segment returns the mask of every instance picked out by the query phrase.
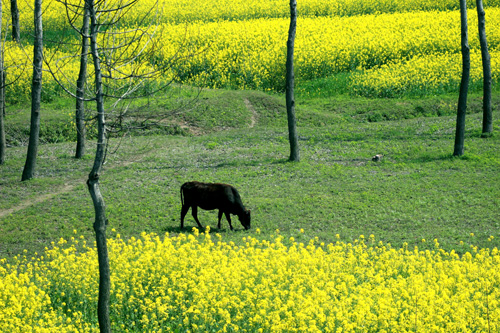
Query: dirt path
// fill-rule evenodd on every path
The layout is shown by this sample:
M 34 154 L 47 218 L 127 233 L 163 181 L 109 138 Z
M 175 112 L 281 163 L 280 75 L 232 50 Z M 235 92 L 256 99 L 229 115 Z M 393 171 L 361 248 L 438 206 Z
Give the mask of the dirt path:
M 0 210 L 0 219 L 34 205 L 40 203 L 47 201 L 59 195 L 70 192 L 77 186 L 84 184 L 89 176 L 86 175 L 85 177 L 79 178 L 66 183 L 61 187 L 57 188 L 52 192 L 41 195 L 37 197 L 25 200 L 21 202 L 15 206 L 4 210 Z M 140 160 L 144 157 L 145 153 L 144 155 L 138 156 L 138 158 L 132 161 L 123 161 L 120 163 L 116 163 L 111 167 L 106 168 L 108 169 L 112 169 L 123 166 L 127 166 Z
M 251 103 L 246 97 L 244 100 L 244 102 L 248 110 L 251 111 L 252 115 L 251 116 L 251 122 L 249 126 L 251 128 L 253 128 L 256 124 L 257 119 L 258 115 L 254 107 Z
M 82 178 L 71 183 L 65 183 L 63 187 L 56 189 L 56 191 L 39 196 L 32 199 L 23 201 L 19 204 L 13 207 L 0 211 L 0 219 L 4 217 L 22 210 L 27 208 L 33 205 L 49 200 L 52 198 L 61 194 L 69 192 L 74 189 L 76 185 L 82 183 L 86 180 Z

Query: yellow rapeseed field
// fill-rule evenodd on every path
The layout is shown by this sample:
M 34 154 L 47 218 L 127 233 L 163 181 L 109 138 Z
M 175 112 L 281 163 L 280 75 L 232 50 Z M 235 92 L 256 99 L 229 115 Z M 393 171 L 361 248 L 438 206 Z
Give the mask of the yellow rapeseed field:
M 350 87 L 351 91 L 356 94 L 369 97 L 396 97 L 405 93 L 420 94 L 424 91 L 430 91 L 439 93 L 444 92 L 451 87 L 456 87 L 461 77 L 462 67 L 461 54 L 433 54 L 412 59 L 405 62 L 397 62 L 357 73 L 352 76 Z M 481 53 L 475 52 L 471 54 L 471 64 L 470 83 L 482 84 L 483 76 L 481 57 Z M 492 78 L 494 82 L 500 82 L 500 51 L 495 51 L 490 53 L 491 58 Z
M 364 70 L 421 58 L 428 62 L 438 61 L 437 55 L 458 54 L 460 50 L 460 33 L 459 11 L 450 12 L 425 12 L 371 15 L 339 18 L 335 17 L 301 18 L 298 22 L 295 55 L 296 76 L 298 81 L 328 76 L 337 73 Z M 289 21 L 285 19 L 257 19 L 259 20 L 210 23 L 194 23 L 187 28 L 181 25 L 164 25 L 160 44 L 164 45 L 162 58 L 167 59 L 175 53 L 181 45 L 190 45 L 191 49 L 202 48 L 204 51 L 183 61 L 178 73 L 184 82 L 219 87 L 255 88 L 265 90 L 283 90 L 286 53 L 286 41 Z M 500 8 L 488 9 L 488 36 L 491 50 L 495 51 L 500 44 Z M 418 66 L 418 71 L 423 79 L 433 75 L 433 79 L 442 80 L 441 73 L 436 73 L 423 66 Z M 475 33 L 470 32 L 470 45 L 473 50 L 479 50 L 479 43 Z M 469 16 L 470 26 L 474 26 L 477 16 L 473 12 Z M 452 70 L 455 83 L 459 81 L 459 74 Z M 366 82 L 371 82 L 368 76 L 356 76 L 356 80 L 367 78 Z M 429 64 L 429 68 L 434 68 L 439 64 Z
M 352 93 L 370 96 L 395 96 L 409 90 L 424 90 L 447 85 L 457 85 L 461 76 L 455 69 L 461 60 L 456 56 L 460 51 L 460 33 L 459 10 L 446 10 L 457 6 L 453 1 L 412 0 L 408 1 L 381 1 L 340 0 L 328 2 L 330 12 L 325 10 L 325 3 L 315 0 L 303 1 L 298 21 L 295 60 L 297 82 L 344 73 L 353 73 L 350 86 Z M 271 0 L 254 3 L 243 1 L 225 2 L 203 1 L 194 6 L 184 0 L 171 0 L 164 3 L 164 15 L 177 17 L 163 19 L 155 38 L 155 64 L 164 64 L 174 57 L 178 57 L 173 70 L 165 74 L 168 79 L 175 77 L 180 82 L 211 87 L 247 88 L 282 92 L 284 85 L 286 42 L 289 22 L 287 2 Z M 21 50 L 13 44 L 6 44 L 7 77 L 20 77 L 18 81 L 7 87 L 7 96 L 28 97 L 31 77 L 29 48 Z M 498 62 L 500 39 L 500 8 L 496 7 L 499 1 L 487 1 L 487 36 L 494 63 Z M 57 1 L 48 2 L 44 21 L 47 28 L 64 26 L 64 19 Z M 79 68 L 78 57 L 64 59 L 67 63 L 59 73 L 68 82 L 74 82 Z M 477 18 L 476 10 L 469 10 L 470 46 L 478 55 Z M 133 22 L 138 13 L 144 13 L 152 1 L 140 1 L 124 22 Z M 44 73 L 44 94 L 60 92 L 50 74 Z M 347 8 L 356 10 L 354 17 L 340 11 Z M 473 57 L 473 66 L 479 68 L 478 57 Z M 49 42 L 45 53 L 54 54 Z M 62 57 L 68 57 L 71 52 L 67 49 Z M 50 57 L 48 62 L 55 62 L 58 57 Z M 481 76 L 473 76 L 473 80 L 480 80 Z M 433 82 L 432 87 L 421 82 Z M 75 47 L 74 56 L 79 51 Z
M 289 18 L 289 0 L 266 0 L 255 2 L 251 2 L 244 0 L 221 0 L 217 1 L 205 0 L 196 1 L 195 6 L 191 0 L 166 0 L 160 2 L 153 13 L 160 13 L 160 21 L 169 23 L 206 22 L 245 20 L 264 18 Z M 332 16 L 348 16 L 415 11 L 442 11 L 459 9 L 459 2 L 455 0 L 442 0 L 438 1 L 432 0 L 302 0 L 297 2 L 298 11 L 300 16 L 305 17 Z M 51 28 L 61 27 L 66 18 L 64 7 L 56 0 L 43 2 L 44 10 L 44 23 Z M 140 0 L 134 6 L 134 10 L 127 13 L 127 22 L 135 23 L 145 12 L 149 12 L 157 0 Z M 32 3 L 21 0 L 19 3 L 21 24 L 26 27 L 33 24 Z M 483 0 L 485 7 L 493 7 L 500 6 L 500 0 Z M 128 2 L 121 0 L 106 1 L 107 7 L 112 7 L 118 4 Z M 10 10 L 10 2 L 6 2 L 4 11 L 5 19 L 9 20 Z M 470 9 L 474 9 L 476 1 L 470 1 L 468 5 Z M 83 0 L 72 0 L 68 3 L 83 4 Z
M 260 240 L 248 235 L 241 246 L 225 242 L 219 234 L 199 233 L 196 228 L 193 234 L 174 236 L 143 233 L 139 239 L 123 240 L 115 231 L 109 241 L 110 259 L 112 272 L 111 319 L 114 330 L 122 332 L 424 332 L 498 332 L 500 328 L 500 254 L 498 249 L 478 249 L 473 246 L 462 256 L 440 249 L 438 240 L 434 240 L 435 250 L 396 249 L 376 241 L 374 236 L 360 238 L 353 243 L 319 244 L 313 239 L 304 244 L 292 238 L 284 240 L 277 230 L 272 241 Z M 13 263 L 0 262 L 0 326 L 4 332 L 97 332 L 96 311 L 98 276 L 96 247 L 85 245 L 82 240 L 73 238 L 68 243 L 62 240 L 40 258 L 32 259 L 20 257 Z

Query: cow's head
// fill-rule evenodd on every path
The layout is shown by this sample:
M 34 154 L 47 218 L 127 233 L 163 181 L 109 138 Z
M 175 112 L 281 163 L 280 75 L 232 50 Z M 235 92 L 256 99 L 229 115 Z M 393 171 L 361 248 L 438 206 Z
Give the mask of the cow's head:
M 246 230 L 250 229 L 251 225 L 250 220 L 251 222 L 251 217 L 250 210 L 246 210 L 242 213 L 244 214 L 239 215 L 238 217 L 241 223 Z

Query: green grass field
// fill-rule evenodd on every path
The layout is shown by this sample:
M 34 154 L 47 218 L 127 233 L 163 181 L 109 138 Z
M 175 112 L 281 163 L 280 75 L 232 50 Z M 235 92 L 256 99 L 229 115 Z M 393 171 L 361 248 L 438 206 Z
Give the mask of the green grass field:
M 204 90 L 191 110 L 174 114 L 165 120 L 165 126 L 177 126 L 184 135 L 159 135 L 157 131 L 138 133 L 111 141 L 112 150 L 118 148 L 115 154 L 110 154 L 101 181 L 111 228 L 124 237 L 137 237 L 141 232 L 172 233 L 188 232 L 196 225 L 189 212 L 184 232 L 179 229 L 180 202 L 179 189 L 183 182 L 193 180 L 231 183 L 239 190 L 245 205 L 252 210 L 252 230 L 246 232 L 236 220 L 236 232 L 230 232 L 225 219 L 222 230 L 216 230 L 217 213 L 203 211 L 199 214 L 201 222 L 237 244 L 248 234 L 264 239 L 278 229 L 285 237 L 292 236 L 303 242 L 316 237 L 326 243 L 335 241 L 337 233 L 346 242 L 372 234 L 379 240 L 399 248 L 405 243 L 422 249 L 433 248 L 433 240 L 437 238 L 442 248 L 463 253 L 470 250 L 470 245 L 482 247 L 498 247 L 500 242 L 500 147 L 500 137 L 496 134 L 486 139 L 481 138 L 480 96 L 470 96 L 467 119 L 464 157 L 452 158 L 454 140 L 456 99 L 453 95 L 424 99 L 382 100 L 331 98 L 299 100 L 297 108 L 301 163 L 287 163 L 288 147 L 284 101 L 280 96 L 248 91 Z M 73 159 L 74 142 L 43 144 L 39 150 L 36 180 L 20 182 L 27 147 L 8 147 L 6 164 L 1 166 L 0 193 L 0 258 L 11 258 L 26 249 L 29 254 L 39 253 L 61 238 L 69 239 L 75 232 L 93 242 L 93 207 L 84 182 L 93 162 L 93 142 L 88 142 L 88 156 L 82 160 Z M 7 122 L 11 131 L 19 132 L 24 125 L 23 115 L 30 110 L 17 106 L 7 110 Z M 52 109 L 53 123 L 71 113 L 71 103 L 59 101 L 44 108 Z M 500 131 L 499 96 L 494 96 L 494 133 Z M 169 105 L 169 100 L 158 97 L 149 107 L 159 110 Z M 384 154 L 381 162 L 371 162 L 374 154 Z

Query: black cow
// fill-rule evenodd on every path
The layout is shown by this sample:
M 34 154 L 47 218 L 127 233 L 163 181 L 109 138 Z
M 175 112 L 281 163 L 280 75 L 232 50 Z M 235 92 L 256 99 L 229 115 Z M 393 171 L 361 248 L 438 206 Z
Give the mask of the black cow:
M 237 190 L 232 185 L 217 183 L 205 183 L 194 181 L 184 183 L 180 188 L 182 206 L 181 213 L 181 228 L 184 228 L 184 218 L 191 206 L 192 214 L 200 229 L 204 229 L 203 228 L 197 217 L 197 207 L 206 210 L 211 210 L 218 209 L 218 228 L 221 229 L 221 222 L 222 214 L 225 215 L 231 230 L 233 230 L 231 222 L 230 214 L 237 215 L 241 223 L 246 230 L 250 229 L 250 210 L 247 210 L 242 203 L 241 198 Z

